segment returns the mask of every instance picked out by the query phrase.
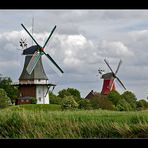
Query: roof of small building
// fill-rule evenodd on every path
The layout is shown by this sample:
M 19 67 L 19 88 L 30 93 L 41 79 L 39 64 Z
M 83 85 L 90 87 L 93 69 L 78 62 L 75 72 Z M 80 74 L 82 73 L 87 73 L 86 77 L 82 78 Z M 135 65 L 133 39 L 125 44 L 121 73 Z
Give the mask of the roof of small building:
M 100 93 L 96 92 L 95 93 L 92 89 L 91 92 L 84 98 L 86 99 L 90 99 L 95 96 L 100 96 Z

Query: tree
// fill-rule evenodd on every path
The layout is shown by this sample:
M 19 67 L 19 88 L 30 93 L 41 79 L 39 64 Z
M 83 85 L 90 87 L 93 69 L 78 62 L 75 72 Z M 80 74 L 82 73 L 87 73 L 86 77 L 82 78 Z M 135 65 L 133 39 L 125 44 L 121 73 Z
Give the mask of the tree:
M 92 97 L 90 100 L 91 105 L 93 109 L 100 109 L 98 108 L 110 110 L 115 110 L 115 106 L 113 104 L 110 100 L 108 100 L 107 96 L 103 95 L 100 94 L 100 95 Z
M 73 109 L 78 108 L 78 104 L 73 97 L 74 96 L 67 96 L 64 98 L 63 99 L 61 104 L 61 108 L 64 109 Z
M 60 106 L 62 99 L 54 94 L 55 93 L 49 92 L 49 98 L 50 104 L 59 104 Z
M 117 110 L 120 111 L 128 111 L 132 110 L 132 108 L 130 104 L 123 98 L 121 98 L 118 102 L 117 106 L 116 107 Z
M 6 78 L 8 79 L 1 79 L 0 82 L 0 88 L 4 89 L 6 91 L 7 95 L 11 100 L 12 103 L 14 103 L 16 98 L 17 98 L 18 94 L 18 88 L 12 85 L 12 81 L 11 78 Z
M 0 108 L 4 108 L 10 105 L 11 104 L 11 100 L 10 99 L 7 95 L 7 94 L 4 89 L 1 89 L 0 87 Z
M 107 97 L 108 97 L 109 101 L 110 100 L 116 107 L 119 101 L 120 99 L 121 101 L 121 95 L 115 90 L 114 90 L 110 92 Z
M 125 91 L 121 96 L 123 97 L 121 98 L 124 98 L 131 106 L 133 110 L 136 110 L 136 102 L 137 98 L 136 98 L 135 94 L 129 91 Z
M 58 97 L 63 98 L 66 96 L 73 96 L 76 101 L 78 102 L 81 98 L 81 96 L 79 90 L 72 88 L 67 88 L 69 89 L 64 89 L 58 92 Z
M 148 108 L 148 102 L 146 100 L 142 99 L 138 101 L 137 102 L 137 110 L 141 110 L 146 109 Z
M 81 109 L 92 109 L 90 101 L 87 99 L 80 99 L 79 103 L 78 101 L 79 105 L 78 108 Z

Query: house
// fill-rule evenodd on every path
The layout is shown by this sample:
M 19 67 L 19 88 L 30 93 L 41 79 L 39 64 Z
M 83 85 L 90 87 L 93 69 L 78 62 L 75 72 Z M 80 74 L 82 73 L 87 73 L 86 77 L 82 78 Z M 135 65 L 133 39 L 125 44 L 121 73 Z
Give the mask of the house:
M 96 96 L 98 96 L 99 98 L 100 94 L 101 93 L 95 92 L 92 90 L 91 91 L 85 98 L 86 99 L 90 99 Z

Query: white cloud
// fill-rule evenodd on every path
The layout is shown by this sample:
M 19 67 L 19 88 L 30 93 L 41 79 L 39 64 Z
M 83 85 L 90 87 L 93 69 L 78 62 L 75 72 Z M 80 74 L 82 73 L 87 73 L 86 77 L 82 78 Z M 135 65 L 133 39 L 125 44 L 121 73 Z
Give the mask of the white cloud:
M 134 55 L 134 53 L 128 49 L 128 47 L 124 45 L 121 41 L 109 41 L 103 40 L 100 44 L 98 48 L 100 48 L 100 54 L 105 55 L 103 56 L 114 57 L 119 57 L 117 58 L 132 56 Z

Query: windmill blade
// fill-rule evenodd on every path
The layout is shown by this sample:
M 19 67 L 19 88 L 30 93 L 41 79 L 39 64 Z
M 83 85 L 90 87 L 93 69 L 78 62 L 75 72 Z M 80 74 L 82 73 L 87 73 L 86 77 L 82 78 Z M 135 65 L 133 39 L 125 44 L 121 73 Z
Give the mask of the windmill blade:
M 114 77 L 112 81 L 110 81 L 109 86 L 109 90 L 111 90 L 113 86 L 114 80 L 115 79 Z
M 122 64 L 122 60 L 120 60 L 117 68 L 115 74 L 116 75 L 119 69 L 121 64 Z
M 119 78 L 116 76 L 116 77 L 118 81 L 122 86 L 126 91 L 126 88 Z
M 44 51 L 44 53 L 50 61 L 50 63 L 49 63 L 52 69 L 60 76 L 62 76 L 62 75 L 64 72 L 63 71 L 56 63 L 51 57 L 48 53 L 47 55 Z
M 56 25 L 55 25 L 51 32 L 44 45 L 43 48 L 44 49 L 49 40 L 53 33 L 56 28 Z
M 25 27 L 23 24 L 21 24 L 22 26 L 32 39 L 36 44 L 40 47 L 40 46 L 33 37 Z
M 105 62 L 113 74 L 114 74 L 114 73 L 108 62 L 107 63 L 106 59 L 104 59 Z
M 32 57 L 28 65 L 27 66 L 26 71 L 29 73 L 27 74 L 31 74 L 35 67 L 42 55 L 42 53 L 38 51 L 35 51 L 35 52 Z

